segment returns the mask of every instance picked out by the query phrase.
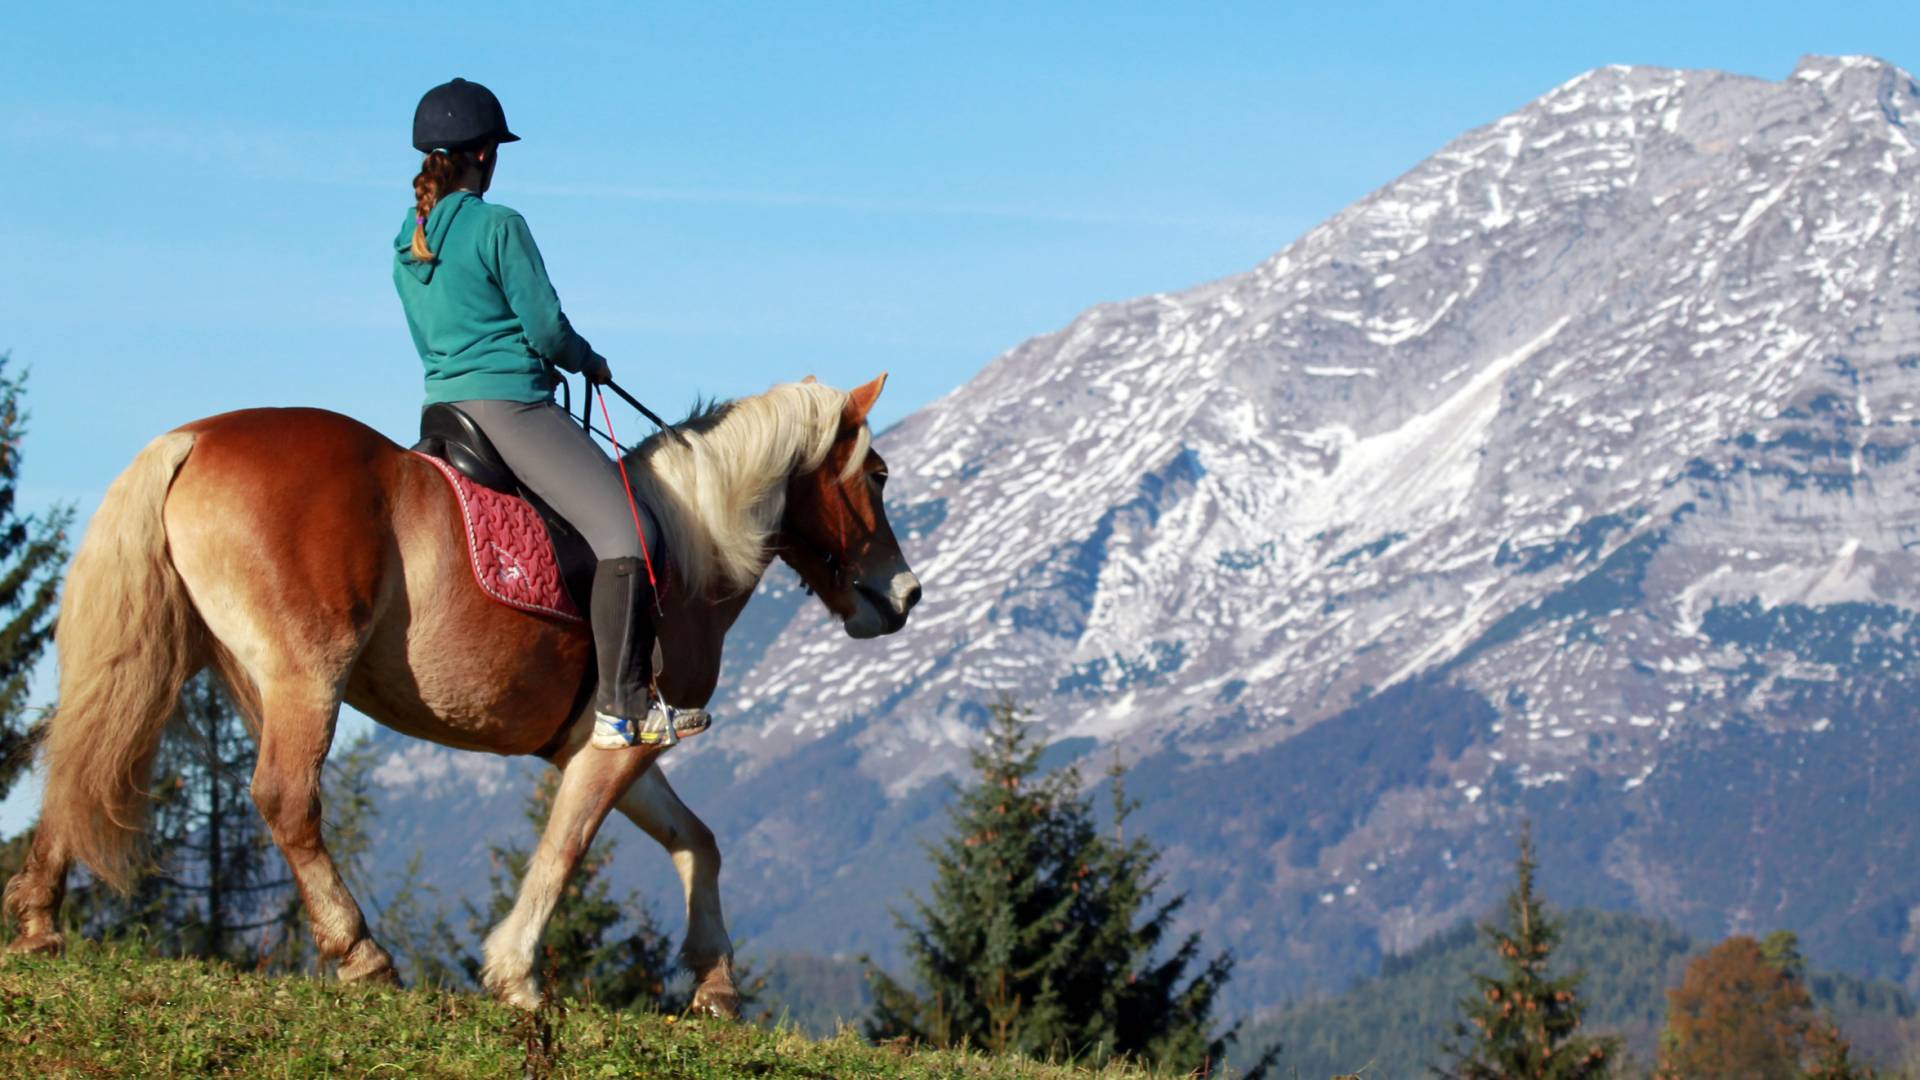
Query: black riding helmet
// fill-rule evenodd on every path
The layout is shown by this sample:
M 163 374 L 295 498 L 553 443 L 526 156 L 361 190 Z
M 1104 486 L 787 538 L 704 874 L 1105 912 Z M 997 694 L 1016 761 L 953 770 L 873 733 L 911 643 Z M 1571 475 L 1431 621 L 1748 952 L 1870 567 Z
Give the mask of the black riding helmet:
M 520 137 L 509 131 L 500 102 L 486 86 L 458 78 L 430 89 L 417 105 L 413 126 L 413 146 L 424 154 L 437 149 L 456 151 L 473 150 L 488 144 L 518 141 Z

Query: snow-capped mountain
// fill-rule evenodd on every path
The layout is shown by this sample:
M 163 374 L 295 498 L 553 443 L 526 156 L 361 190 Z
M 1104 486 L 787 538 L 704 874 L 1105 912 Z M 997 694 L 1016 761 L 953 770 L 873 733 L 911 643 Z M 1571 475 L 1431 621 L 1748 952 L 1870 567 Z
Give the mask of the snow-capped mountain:
M 1239 955 L 1238 1005 L 1337 981 L 1487 905 L 1509 874 L 1512 829 L 1532 816 L 1555 899 L 1638 908 L 1707 932 L 1793 926 L 1823 964 L 1907 977 L 1920 946 L 1920 860 L 1906 844 L 1919 803 L 1919 569 L 1908 546 L 1920 540 L 1920 86 L 1901 69 L 1867 58 L 1809 58 L 1783 83 L 1711 72 L 1615 67 L 1584 74 L 1513 114 L 1465 135 L 1247 273 L 1193 289 L 1094 308 L 1060 331 L 1025 343 L 883 436 L 893 519 L 927 591 L 906 632 L 867 643 L 847 640 L 777 571 L 731 656 L 715 731 L 675 752 L 675 783 L 722 835 L 730 912 L 745 936 L 779 948 L 888 952 L 895 933 L 885 916 L 926 873 L 919 847 L 992 699 L 1011 695 L 1095 772 L 1118 752 L 1191 924 Z

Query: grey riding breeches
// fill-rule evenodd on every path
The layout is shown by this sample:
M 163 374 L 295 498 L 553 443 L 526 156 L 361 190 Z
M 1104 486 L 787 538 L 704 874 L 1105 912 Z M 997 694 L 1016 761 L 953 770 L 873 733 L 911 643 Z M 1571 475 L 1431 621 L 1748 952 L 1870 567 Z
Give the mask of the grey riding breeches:
M 454 406 L 472 418 L 522 483 L 568 521 L 586 540 L 598 560 L 642 557 L 641 542 L 616 463 L 594 443 L 592 436 L 553 401 L 529 403 L 480 399 L 455 402 Z M 643 506 L 639 517 L 646 531 L 646 544 L 657 562 L 660 556 L 658 532 L 650 512 Z

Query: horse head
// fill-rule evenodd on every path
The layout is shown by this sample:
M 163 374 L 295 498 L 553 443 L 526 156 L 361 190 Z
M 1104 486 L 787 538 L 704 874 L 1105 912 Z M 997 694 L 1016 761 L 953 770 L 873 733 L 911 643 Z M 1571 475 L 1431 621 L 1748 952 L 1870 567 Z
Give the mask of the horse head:
M 871 638 L 900 631 L 921 595 L 921 584 L 911 571 L 887 519 L 882 495 L 888 466 L 872 446 L 866 420 L 885 383 L 885 374 L 848 393 L 833 447 L 820 467 L 789 479 L 778 545 L 779 554 L 842 623 L 850 637 Z

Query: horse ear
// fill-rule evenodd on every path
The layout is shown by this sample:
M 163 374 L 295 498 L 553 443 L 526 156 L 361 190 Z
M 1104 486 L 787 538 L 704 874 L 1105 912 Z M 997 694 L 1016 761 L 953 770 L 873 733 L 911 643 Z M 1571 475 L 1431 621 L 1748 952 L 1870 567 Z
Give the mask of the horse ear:
M 816 376 L 809 374 L 801 380 L 802 384 L 809 384 L 817 382 Z
M 845 414 L 847 422 L 854 427 L 863 424 L 882 390 L 888 375 L 884 373 L 879 377 L 849 393 Z

